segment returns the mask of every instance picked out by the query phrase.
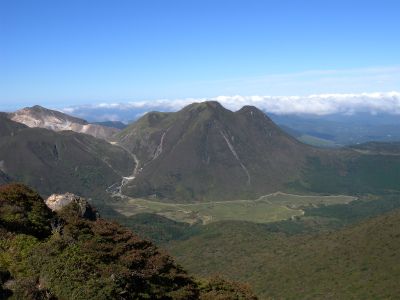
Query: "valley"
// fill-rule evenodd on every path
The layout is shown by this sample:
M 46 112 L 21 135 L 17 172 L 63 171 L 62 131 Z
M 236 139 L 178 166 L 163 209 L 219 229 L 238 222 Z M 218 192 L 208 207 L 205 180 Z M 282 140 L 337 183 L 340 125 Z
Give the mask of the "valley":
M 78 125 L 68 128 L 78 131 L 60 130 L 60 126 L 68 123 L 69 116 L 37 107 L 20 112 L 18 120 L 30 120 L 29 125 L 43 126 L 39 119 L 47 120 L 46 128 L 28 127 L 9 118 L 16 115 L 0 114 L 0 185 L 18 181 L 36 189 L 44 198 L 54 194 L 71 193 L 84 197 L 95 206 L 105 220 L 116 220 L 141 238 L 149 239 L 158 247 L 167 251 L 193 275 L 205 278 L 219 273 L 229 279 L 250 284 L 259 296 L 269 299 L 307 299 L 337 298 L 340 294 L 350 299 L 358 295 L 378 297 L 395 295 L 384 290 L 394 289 L 397 274 L 395 269 L 398 232 L 398 212 L 400 208 L 400 143 L 371 142 L 337 149 L 318 148 L 304 143 L 285 132 L 256 107 L 246 106 L 236 112 L 231 112 L 213 100 L 205 103 L 194 103 L 175 113 L 151 112 L 106 139 L 102 126 L 90 133 L 81 131 L 86 121 L 70 118 Z M 0 263 L 7 266 L 11 263 L 1 258 L 3 249 L 0 244 Z M 369 289 L 366 281 L 383 287 Z M 7 208 L 0 212 L 6 215 L 14 211 Z M 85 247 L 85 236 L 82 232 L 81 246 Z M 6 222 L 0 219 L 0 230 Z M 103 133 L 98 137 L 94 136 L 97 131 Z M 56 125 L 49 124 L 55 117 Z M 313 140 L 315 144 L 325 141 Z
M 307 206 L 322 206 L 334 204 L 344 204 L 357 199 L 353 196 L 304 196 L 294 195 L 277 192 L 269 195 L 263 196 L 256 200 L 240 200 L 216 201 L 204 203 L 189 203 L 185 204 L 171 203 L 141 199 L 125 199 L 122 201 L 112 203 L 112 207 L 119 213 L 127 217 L 140 213 L 154 213 L 168 218 L 178 222 L 185 222 L 192 225 L 199 222 L 204 225 L 213 222 L 224 220 L 236 220 L 260 223 L 276 222 L 304 214 L 300 207 Z

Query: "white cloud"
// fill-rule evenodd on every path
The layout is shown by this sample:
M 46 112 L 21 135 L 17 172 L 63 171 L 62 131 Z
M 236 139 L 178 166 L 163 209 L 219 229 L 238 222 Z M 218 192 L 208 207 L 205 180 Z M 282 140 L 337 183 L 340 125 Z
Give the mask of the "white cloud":
M 148 112 L 153 110 L 170 112 L 177 111 L 194 102 L 217 101 L 222 104 L 225 108 L 236 111 L 246 105 L 252 105 L 268 113 L 281 114 L 293 114 L 326 115 L 339 113 L 345 115 L 352 115 L 356 113 L 370 113 L 371 115 L 381 113 L 400 114 L 400 92 L 389 92 L 387 93 L 336 94 L 324 94 L 304 96 L 225 96 L 221 96 L 214 98 L 197 98 L 177 99 L 173 100 L 163 99 L 152 101 L 148 101 L 92 105 L 93 106 L 86 105 L 69 107 L 59 110 L 68 113 L 72 113 L 76 116 L 84 116 L 96 120 L 118 120 L 122 121 L 136 119 Z
M 62 112 L 63 110 L 63 112 L 69 114 L 67 113 L 72 113 L 76 110 L 75 109 L 74 107 L 66 107 L 68 108 L 63 108 Z
M 103 114 L 105 115 L 97 116 L 95 117 L 96 121 L 100 122 L 107 121 L 118 121 L 120 120 L 120 116 L 117 114 Z

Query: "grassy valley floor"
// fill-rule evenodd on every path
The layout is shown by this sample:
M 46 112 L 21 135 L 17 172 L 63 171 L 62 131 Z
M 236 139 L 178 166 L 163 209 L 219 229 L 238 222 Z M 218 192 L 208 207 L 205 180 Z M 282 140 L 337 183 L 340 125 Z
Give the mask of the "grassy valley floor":
M 258 223 L 263 223 L 274 222 L 287 219 L 296 216 L 301 216 L 304 212 L 299 208 L 305 206 L 316 206 L 338 204 L 345 204 L 358 198 L 351 196 L 303 196 L 287 194 L 278 192 L 262 197 L 257 200 L 240 200 L 187 204 L 176 204 L 166 203 L 141 199 L 133 199 L 121 201 L 113 203 L 113 208 L 121 214 L 127 217 L 140 213 L 155 213 L 178 222 L 185 222 L 190 224 L 194 224 L 200 221 L 203 224 L 224 220 L 233 220 L 248 221 Z

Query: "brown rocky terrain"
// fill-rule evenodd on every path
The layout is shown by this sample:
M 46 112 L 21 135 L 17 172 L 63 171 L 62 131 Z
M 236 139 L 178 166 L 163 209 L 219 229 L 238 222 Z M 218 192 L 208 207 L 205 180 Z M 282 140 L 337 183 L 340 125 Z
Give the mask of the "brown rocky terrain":
M 107 139 L 119 132 L 120 129 L 89 123 L 85 120 L 73 117 L 57 111 L 47 109 L 37 105 L 32 107 L 28 107 L 17 111 L 9 115 L 10 119 L 17 122 L 22 123 L 30 127 L 37 127 L 44 128 L 58 132 L 64 130 L 71 130 L 75 132 L 87 134 L 91 135 L 97 138 Z

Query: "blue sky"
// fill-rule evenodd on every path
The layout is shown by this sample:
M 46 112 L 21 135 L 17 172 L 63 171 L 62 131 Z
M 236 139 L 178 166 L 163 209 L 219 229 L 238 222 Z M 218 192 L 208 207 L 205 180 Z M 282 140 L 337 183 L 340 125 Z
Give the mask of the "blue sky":
M 222 96 L 303 96 L 326 94 L 353 94 L 400 91 L 400 1 L 341 0 L 295 1 L 264 1 L 150 0 L 137 1 L 67 0 L 0 0 L 0 111 L 10 111 L 37 104 L 50 108 L 64 107 L 73 105 L 183 99 L 216 98 Z

